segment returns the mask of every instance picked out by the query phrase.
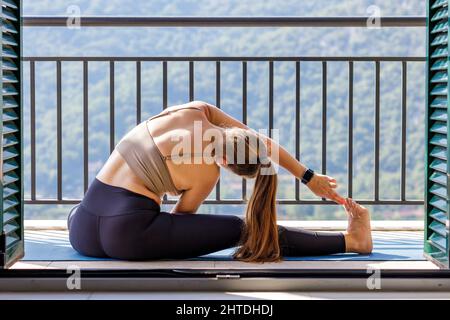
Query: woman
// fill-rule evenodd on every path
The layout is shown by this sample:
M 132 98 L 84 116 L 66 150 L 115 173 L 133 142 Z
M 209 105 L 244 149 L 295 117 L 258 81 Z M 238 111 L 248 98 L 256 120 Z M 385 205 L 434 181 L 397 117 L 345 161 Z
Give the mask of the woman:
M 201 101 L 194 101 L 189 103 L 170 107 L 161 113 L 142 122 L 121 139 L 105 164 L 89 187 L 81 203 L 72 210 L 68 220 L 71 244 L 80 253 L 88 256 L 107 257 L 130 260 L 191 258 L 236 246 L 235 259 L 251 262 L 278 261 L 284 256 L 322 255 L 347 252 L 370 253 L 372 249 L 369 211 L 349 198 L 345 199 L 336 193 L 337 181 L 329 176 L 314 173 L 309 170 L 274 141 L 250 129 L 245 125 L 214 106 Z M 314 232 L 277 225 L 275 204 L 277 185 L 276 165 L 283 167 L 308 186 L 315 195 L 330 199 L 344 206 L 349 216 L 349 225 L 346 232 Z M 196 214 L 198 208 L 214 187 L 220 175 L 220 168 L 224 168 L 244 178 L 255 178 L 254 190 L 248 202 L 244 220 L 234 215 L 218 215 Z M 180 195 L 171 213 L 161 212 L 160 205 L 164 194 Z

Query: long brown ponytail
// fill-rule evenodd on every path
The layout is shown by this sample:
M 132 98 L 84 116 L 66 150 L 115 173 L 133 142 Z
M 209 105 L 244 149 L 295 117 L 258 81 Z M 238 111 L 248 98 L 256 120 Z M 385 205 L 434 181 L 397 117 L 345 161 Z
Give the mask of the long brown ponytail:
M 235 254 L 235 258 L 248 262 L 267 262 L 280 261 L 281 257 L 278 238 L 278 232 L 276 214 L 276 208 L 277 174 L 261 174 L 261 167 L 259 167 L 255 182 L 253 192 L 248 202 L 246 211 L 245 222 L 245 229 L 241 241 L 241 245 Z
M 233 256 L 237 259 L 248 262 L 266 262 L 280 261 L 281 257 L 278 238 L 278 228 L 276 218 L 276 207 L 277 175 L 274 169 L 275 167 L 268 157 L 268 152 L 266 144 L 257 134 L 250 130 L 246 130 L 238 128 L 226 128 L 225 145 L 232 153 L 226 152 L 226 168 L 230 170 L 234 173 L 247 179 L 255 178 L 255 182 L 252 194 L 247 204 L 246 211 L 244 229 L 241 237 L 240 246 Z M 239 162 L 239 151 L 243 156 Z

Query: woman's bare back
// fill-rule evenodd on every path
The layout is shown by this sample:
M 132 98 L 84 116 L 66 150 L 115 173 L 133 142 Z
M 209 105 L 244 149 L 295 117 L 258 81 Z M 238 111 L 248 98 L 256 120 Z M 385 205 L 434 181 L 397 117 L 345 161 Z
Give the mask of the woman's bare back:
M 193 102 L 185 104 L 178 105 L 168 108 L 167 111 L 179 111 L 175 112 L 169 112 L 163 116 L 154 118 L 147 123 L 148 129 L 154 140 L 158 148 L 163 155 L 170 155 L 174 147 L 180 141 L 172 137 L 191 139 L 191 146 L 194 147 L 194 123 L 196 123 L 197 127 L 201 126 L 201 135 L 206 130 L 214 126 L 208 120 L 204 112 L 192 108 L 186 109 L 186 107 L 202 107 L 198 102 Z M 156 194 L 148 189 L 138 177 L 136 176 L 117 150 L 114 150 L 104 165 L 98 173 L 96 178 L 105 183 L 115 186 L 121 187 L 146 196 L 154 200 L 158 203 L 161 203 L 161 195 Z M 194 184 L 211 184 L 218 179 L 220 173 L 219 168 L 216 163 L 208 164 L 203 161 L 200 163 L 190 164 L 186 163 L 176 164 L 171 160 L 167 158 L 166 163 L 175 186 L 179 190 L 190 190 Z M 204 141 L 202 145 L 202 152 L 205 145 L 210 142 Z M 211 189 L 214 186 L 204 186 Z

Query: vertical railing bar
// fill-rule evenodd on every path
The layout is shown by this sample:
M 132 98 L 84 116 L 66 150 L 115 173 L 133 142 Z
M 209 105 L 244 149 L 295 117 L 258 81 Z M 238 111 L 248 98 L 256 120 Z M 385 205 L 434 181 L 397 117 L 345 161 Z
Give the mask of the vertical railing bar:
M 402 111 L 401 144 L 402 144 L 401 148 L 401 200 L 404 201 L 406 200 L 406 142 L 407 109 L 407 62 L 402 60 Z
M 167 61 L 163 61 L 163 65 L 162 63 L 163 69 L 163 109 L 166 109 L 168 106 L 168 100 L 167 75 L 167 70 L 168 68 Z
M 271 60 L 269 63 L 269 137 L 272 138 L 272 133 L 274 118 L 273 112 L 274 106 L 274 78 L 273 80 L 274 74 L 274 62 Z
M 86 192 L 88 188 L 89 181 L 88 160 L 88 61 L 83 61 L 83 158 L 84 192 Z
M 242 118 L 243 124 L 247 125 L 247 62 L 243 60 L 242 65 Z M 245 202 L 247 199 L 247 182 L 245 178 L 242 178 L 242 198 Z
M 136 124 L 139 124 L 141 121 L 141 61 L 139 60 L 137 61 L 136 62 Z
M 59 59 L 56 63 L 56 84 L 57 104 L 56 113 L 57 121 L 56 119 L 57 131 L 57 199 L 62 201 L 62 99 L 61 68 L 61 62 Z
M 349 107 L 349 116 L 348 147 L 348 197 L 353 197 L 353 188 L 353 107 L 354 99 L 353 95 L 354 83 L 354 65 L 353 61 L 349 61 L 349 99 L 348 103 Z
M 216 107 L 220 109 L 221 105 L 221 63 L 220 61 L 216 61 Z M 220 176 L 216 184 L 216 201 L 220 201 L 221 197 L 220 190 Z
M 112 153 L 114 149 L 115 145 L 115 65 L 114 61 L 110 61 L 110 153 Z
M 295 122 L 295 151 L 296 159 L 300 161 L 300 83 L 301 79 L 300 74 L 301 71 L 300 66 L 300 61 L 296 61 L 295 66 L 296 64 L 296 93 Z M 300 199 L 300 181 L 296 177 L 295 182 L 295 198 L 298 202 Z
M 326 158 L 327 152 L 326 154 L 327 132 L 327 63 L 326 61 L 322 61 L 322 174 L 326 174 Z
M 31 200 L 36 200 L 36 127 L 35 96 L 35 62 L 33 59 L 30 63 L 30 131 L 31 137 L 30 135 L 31 153 Z
M 189 101 L 193 101 L 194 99 L 194 61 L 189 61 Z
M 168 84 L 167 67 L 168 69 L 167 61 L 163 61 L 162 65 L 163 69 L 163 110 L 167 108 L 168 106 Z M 167 202 L 168 198 L 167 199 L 167 194 L 164 194 L 163 198 L 163 202 Z
M 327 153 L 327 149 L 326 151 L 327 145 L 327 61 L 322 61 L 322 174 L 326 175 Z M 322 200 L 326 200 L 324 197 Z
M 374 197 L 375 195 L 375 200 L 379 200 L 379 159 L 380 137 L 380 62 L 376 60 L 375 65 L 376 72 L 375 79 L 375 169 L 375 192 Z

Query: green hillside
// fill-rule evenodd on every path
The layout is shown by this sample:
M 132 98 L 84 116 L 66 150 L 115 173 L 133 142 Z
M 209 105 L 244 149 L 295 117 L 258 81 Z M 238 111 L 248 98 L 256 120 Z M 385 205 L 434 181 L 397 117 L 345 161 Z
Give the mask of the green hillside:
M 378 29 L 356 28 L 120 28 L 82 28 L 78 30 L 63 28 L 26 28 L 24 34 L 24 56 L 348 56 L 425 56 L 425 30 L 421 28 L 394 28 Z M 24 15 L 64 15 L 69 4 L 79 5 L 83 15 L 198 16 L 267 16 L 276 15 L 315 16 L 366 15 L 369 5 L 378 5 L 383 15 L 424 15 L 425 1 L 274 1 L 134 1 L 125 5 L 120 1 L 36 1 L 24 0 Z M 401 120 L 401 62 L 382 62 L 381 69 L 380 195 L 382 199 L 398 199 L 400 195 Z M 354 165 L 353 196 L 356 200 L 374 198 L 374 63 L 356 62 L 354 72 Z M 37 165 L 37 196 L 43 198 L 53 198 L 56 194 L 56 74 L 54 62 L 36 63 Z M 77 62 L 63 63 L 63 192 L 65 198 L 80 198 L 82 194 L 82 64 Z M 327 173 L 338 179 L 340 193 L 345 195 L 347 190 L 348 114 L 348 65 L 344 62 L 329 62 L 328 69 Z M 407 170 L 407 199 L 423 199 L 424 137 L 424 63 L 408 63 Z M 104 61 L 89 64 L 89 150 L 90 180 L 94 177 L 109 154 L 109 64 Z M 319 172 L 321 167 L 321 62 L 301 62 L 301 161 Z M 289 150 L 294 151 L 295 67 L 294 62 L 276 62 L 274 68 L 274 90 L 275 128 L 280 129 L 280 140 Z M 123 62 L 115 64 L 116 141 L 135 125 L 135 63 Z M 256 129 L 268 127 L 268 64 L 263 62 L 248 62 L 248 124 Z M 162 69 L 159 62 L 142 63 L 142 98 L 143 118 L 158 112 L 162 106 Z M 222 65 L 222 108 L 236 117 L 241 117 L 242 94 L 241 89 L 241 63 L 225 61 Z M 345 215 L 341 207 L 317 206 L 280 206 L 280 219 L 344 219 Z M 169 105 L 188 101 L 188 64 L 181 62 L 169 63 Z M 195 65 L 195 99 L 215 103 L 215 65 L 211 62 L 202 62 Z M 375 219 L 421 219 L 421 207 L 378 206 L 373 209 Z M 27 206 L 26 218 L 65 219 L 68 206 Z M 240 180 L 224 174 L 222 181 L 222 198 L 240 198 Z M 294 179 L 282 171 L 280 177 L 279 198 L 294 198 Z M 202 212 L 242 213 L 241 206 L 203 206 Z M 26 136 L 26 197 L 30 193 L 29 131 Z M 26 82 L 25 87 L 25 128 L 29 128 L 29 87 Z M 316 198 L 302 185 L 302 198 Z M 25 62 L 24 78 L 29 80 L 29 68 Z

